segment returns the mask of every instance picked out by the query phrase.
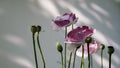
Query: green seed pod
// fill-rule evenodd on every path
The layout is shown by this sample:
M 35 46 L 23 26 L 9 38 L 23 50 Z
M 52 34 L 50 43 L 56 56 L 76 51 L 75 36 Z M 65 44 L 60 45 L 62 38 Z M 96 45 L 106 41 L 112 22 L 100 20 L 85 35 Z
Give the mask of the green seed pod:
M 107 52 L 109 53 L 107 54 L 111 54 L 115 52 L 113 51 L 115 51 L 113 46 L 108 46 Z
M 41 26 L 38 25 L 37 28 L 37 32 L 40 32 L 41 30 Z
M 92 42 L 92 38 L 91 37 L 87 37 L 85 40 L 86 43 L 91 43 Z
M 37 27 L 34 25 L 32 25 L 31 28 L 31 32 L 36 33 L 37 31 Z
M 56 46 L 58 51 L 61 52 L 63 51 L 63 49 L 62 45 L 58 42 L 57 41 Z
M 100 44 L 100 49 L 104 50 L 105 46 L 104 44 Z

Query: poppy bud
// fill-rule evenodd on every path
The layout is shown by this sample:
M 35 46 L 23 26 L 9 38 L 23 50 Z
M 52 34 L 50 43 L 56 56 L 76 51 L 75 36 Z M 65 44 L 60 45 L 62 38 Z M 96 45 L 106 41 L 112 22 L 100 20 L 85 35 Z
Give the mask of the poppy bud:
M 100 49 L 104 50 L 105 46 L 106 45 L 102 44 L 100 45 Z
M 91 37 L 87 37 L 85 40 L 86 43 L 91 43 L 92 42 L 92 38 Z
M 31 32 L 36 33 L 37 32 L 37 28 L 34 24 L 32 27 L 31 25 Z
M 113 51 L 115 51 L 113 46 L 108 46 L 107 52 L 109 53 L 107 54 L 111 54 L 115 52 Z
M 41 30 L 41 26 L 38 25 L 37 28 L 37 32 L 40 32 Z
M 57 41 L 56 46 L 58 51 L 61 52 L 63 51 L 63 49 L 62 45 L 58 42 Z

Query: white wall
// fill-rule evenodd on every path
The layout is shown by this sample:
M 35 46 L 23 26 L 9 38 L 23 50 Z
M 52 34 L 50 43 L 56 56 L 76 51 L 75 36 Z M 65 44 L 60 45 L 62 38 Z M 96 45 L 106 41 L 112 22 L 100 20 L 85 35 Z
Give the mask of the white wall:
M 112 58 L 112 68 L 119 68 L 120 64 L 120 44 L 120 35 L 119 37 L 120 31 L 119 27 L 120 25 L 120 1 L 118 0 L 0 0 L 0 68 L 34 68 L 34 60 L 32 44 L 32 35 L 30 29 L 31 25 L 41 25 L 42 27 L 42 31 L 44 31 L 40 33 L 40 38 L 42 49 L 44 53 L 47 64 L 47 68 L 56 68 L 60 67 L 60 64 L 56 62 L 58 62 L 60 58 L 60 56 L 56 49 L 55 43 L 59 40 L 62 44 L 64 40 L 64 30 L 62 30 L 58 32 L 53 31 L 51 28 L 51 23 L 52 19 L 58 15 L 62 14 L 66 12 L 71 12 L 76 13 L 76 14 L 79 18 L 79 20 L 76 26 L 83 25 L 88 25 L 94 28 L 96 28 L 97 32 L 95 35 L 96 39 L 98 39 L 100 42 L 105 44 L 106 46 L 111 45 L 115 47 L 115 52 Z M 101 65 L 100 64 L 99 57 L 100 59 L 99 50 L 96 55 L 95 53 L 93 56 L 95 60 L 94 61 L 94 68 L 96 68 Z M 104 55 L 104 68 L 108 68 L 108 56 L 105 52 Z M 78 68 L 80 63 L 77 63 L 80 61 L 78 56 L 76 66 Z M 40 58 L 38 59 L 40 66 L 39 68 L 42 68 L 42 64 Z M 39 50 L 38 53 L 39 55 Z

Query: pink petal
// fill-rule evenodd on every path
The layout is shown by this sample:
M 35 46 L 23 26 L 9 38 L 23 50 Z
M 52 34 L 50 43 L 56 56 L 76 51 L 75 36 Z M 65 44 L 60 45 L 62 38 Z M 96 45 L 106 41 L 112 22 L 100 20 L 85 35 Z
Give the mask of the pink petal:
M 57 30 L 59 28 L 71 26 L 69 25 L 76 23 L 78 18 L 76 18 L 75 14 L 71 13 L 66 13 L 61 16 L 58 16 L 54 19 L 52 24 L 54 23 L 56 25 L 51 25 L 54 27 L 52 28 L 56 28 L 57 26 Z
M 90 43 L 89 48 L 90 52 L 89 50 L 90 54 L 91 54 L 95 53 L 99 48 L 99 43 L 96 41 L 93 42 L 95 43 Z M 84 47 L 84 58 L 86 58 L 88 56 L 87 45 L 85 42 Z M 82 57 L 82 48 L 79 48 L 76 53 L 78 53 L 76 55 L 80 57 Z
M 81 26 L 83 27 L 78 27 L 74 29 L 67 34 L 67 37 L 65 41 L 67 43 L 71 43 L 69 42 L 73 43 L 71 42 L 76 43 L 74 42 L 78 43 L 83 42 L 81 41 L 85 40 L 85 38 L 92 35 L 93 33 L 93 29 L 91 29 L 87 26 Z
M 57 20 L 53 22 L 59 27 L 62 27 L 67 25 L 68 23 L 69 25 L 69 20 L 59 20 L 57 21 Z
M 52 29 L 55 31 L 59 31 L 61 28 L 54 23 L 52 23 Z

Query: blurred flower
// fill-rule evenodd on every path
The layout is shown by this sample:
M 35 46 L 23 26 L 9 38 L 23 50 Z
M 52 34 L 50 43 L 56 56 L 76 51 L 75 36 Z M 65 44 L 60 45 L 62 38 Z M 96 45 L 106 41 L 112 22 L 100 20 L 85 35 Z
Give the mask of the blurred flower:
M 99 48 L 99 42 L 94 40 L 93 42 L 89 44 L 89 50 L 90 54 L 92 54 L 96 52 Z M 85 59 L 88 55 L 88 52 L 87 49 L 88 51 L 87 47 L 87 43 L 85 43 L 84 46 L 84 57 Z M 77 50 L 76 54 L 77 56 L 82 57 L 82 47 L 81 47 Z
M 58 31 L 60 28 L 70 26 L 72 24 L 76 23 L 78 18 L 74 15 L 76 14 L 70 13 L 66 13 L 61 16 L 58 16 L 53 20 L 52 25 L 53 30 L 54 30 Z
M 93 34 L 94 30 L 95 29 L 90 28 L 87 26 L 81 26 L 83 27 L 78 27 L 74 29 L 68 33 L 66 38 L 65 43 L 70 43 L 79 44 L 87 38 L 85 37 L 91 36 Z

